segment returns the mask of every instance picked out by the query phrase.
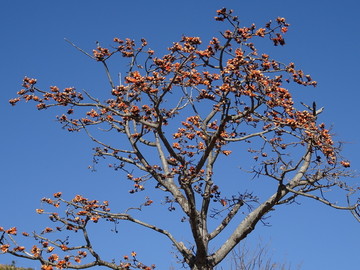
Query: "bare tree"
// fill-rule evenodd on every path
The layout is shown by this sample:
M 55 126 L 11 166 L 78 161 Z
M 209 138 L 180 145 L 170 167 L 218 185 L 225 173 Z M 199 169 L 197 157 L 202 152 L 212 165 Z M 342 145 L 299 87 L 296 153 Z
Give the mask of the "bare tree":
M 233 250 L 231 256 L 231 270 L 291 270 L 291 264 L 282 262 L 283 263 L 276 262 L 273 258 L 272 254 L 270 254 L 270 250 L 269 245 L 265 245 L 261 241 L 256 248 L 250 248 L 246 243 L 242 243 Z M 299 264 L 296 269 L 302 269 Z
M 102 203 L 79 195 L 72 199 L 63 199 L 61 192 L 54 194 L 54 198 L 42 198 L 43 203 L 57 207 L 66 207 L 64 215 L 38 208 L 38 213 L 46 213 L 57 225 L 34 234 L 22 233 L 39 241 L 39 245 L 34 245 L 30 250 L 18 244 L 16 227 L 7 229 L 1 228 L 2 234 L 0 241 L 2 252 L 29 259 L 40 261 L 44 270 L 54 267 L 80 269 L 96 266 L 104 266 L 114 269 L 153 269 L 138 261 L 136 253 L 124 257 L 120 262 L 104 260 L 99 251 L 93 248 L 91 237 L 87 229 L 88 224 L 102 219 L 116 223 L 124 221 L 137 224 L 165 236 L 176 249 L 183 263 L 192 269 L 213 269 L 241 242 L 270 211 L 293 202 L 299 197 L 305 197 L 336 209 L 350 211 L 359 219 L 358 200 L 349 197 L 358 189 L 347 184 L 344 179 L 352 174 L 346 170 L 350 165 L 349 161 L 341 159 L 339 145 L 334 142 L 329 131 L 323 123 L 317 123 L 317 109 L 298 110 L 289 91 L 283 84 L 293 83 L 305 86 L 315 86 L 316 82 L 295 67 L 294 63 L 284 64 L 264 53 L 260 54 L 253 43 L 256 39 L 267 38 L 276 46 L 286 44 L 283 35 L 289 27 L 284 18 L 279 18 L 258 29 L 254 24 L 243 28 L 232 11 L 224 8 L 217 11 L 216 20 L 228 23 L 230 29 L 221 33 L 220 38 L 215 37 L 203 48 L 201 38 L 183 36 L 179 42 L 175 42 L 163 57 L 156 57 L 154 51 L 148 48 L 144 38 L 139 46 L 132 40 L 115 38 L 115 49 L 108 49 L 98 45 L 91 55 L 71 43 L 82 52 L 104 66 L 110 86 L 109 98 L 103 101 L 88 92 L 79 92 L 73 87 L 62 89 L 52 85 L 48 91 L 37 87 L 37 80 L 26 77 L 18 97 L 9 101 L 13 105 L 22 100 L 35 102 L 39 111 L 61 106 L 67 109 L 58 119 L 59 123 L 70 131 L 84 131 L 97 146 L 94 153 L 95 162 L 101 157 L 114 159 L 113 168 L 124 173 L 125 179 L 130 180 L 133 186 L 130 193 L 142 192 L 152 181 L 172 210 L 181 211 L 185 217 L 182 221 L 188 223 L 192 238 L 187 245 L 177 239 L 171 231 L 161 227 L 161 219 L 152 224 L 127 212 L 111 212 L 107 201 Z M 220 188 L 228 182 L 236 181 L 239 176 L 235 175 L 230 179 L 223 179 L 215 173 L 219 160 L 244 157 L 244 153 L 253 158 L 248 178 L 257 177 L 272 180 L 275 187 L 269 197 L 258 197 L 255 192 L 248 192 L 240 184 L 233 187 L 233 194 L 223 194 Z M 107 64 L 116 54 L 129 59 L 129 66 L 123 83 L 115 84 Z M 83 237 L 83 243 L 75 246 L 66 239 L 52 240 L 50 232 L 66 230 L 80 233 Z M 211 251 L 208 246 L 228 229 L 228 225 L 235 223 L 235 228 L 224 242 Z M 340 196 L 342 191 L 345 199 L 343 206 L 331 201 L 326 195 L 330 188 Z M 212 217 L 216 217 L 217 226 L 210 229 L 209 222 Z M 151 206 L 153 202 L 149 197 L 140 207 Z M 238 223 L 240 213 L 246 213 L 245 217 Z M 56 250 L 64 252 L 64 256 L 57 255 Z

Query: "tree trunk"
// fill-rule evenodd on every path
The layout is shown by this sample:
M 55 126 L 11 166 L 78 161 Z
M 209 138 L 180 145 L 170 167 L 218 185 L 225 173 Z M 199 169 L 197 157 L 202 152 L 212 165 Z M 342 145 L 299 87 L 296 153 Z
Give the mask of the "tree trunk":
M 201 258 L 195 259 L 193 263 L 190 267 L 191 267 L 191 270 L 213 270 L 214 268 L 213 264 L 209 261 L 207 257 L 203 258 Z
M 196 265 L 192 267 L 191 270 L 212 270 L 215 269 L 211 266 L 196 266 Z

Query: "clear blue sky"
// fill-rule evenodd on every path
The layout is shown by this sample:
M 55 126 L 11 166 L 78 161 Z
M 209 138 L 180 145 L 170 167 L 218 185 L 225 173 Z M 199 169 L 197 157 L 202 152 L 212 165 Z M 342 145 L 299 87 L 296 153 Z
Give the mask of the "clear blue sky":
M 39 199 L 62 190 L 67 198 L 79 193 L 91 198 L 110 201 L 113 209 L 121 211 L 126 200 L 128 187 L 122 188 L 120 175 L 106 168 L 106 161 L 95 174 L 86 169 L 91 162 L 91 143 L 84 134 L 68 134 L 54 120 L 59 111 L 37 111 L 32 104 L 19 104 L 13 109 L 8 103 L 9 99 L 15 97 L 24 76 L 37 78 L 40 86 L 45 88 L 51 85 L 62 87 L 72 86 L 96 92 L 108 90 L 102 67 L 64 42 L 65 37 L 90 52 L 97 40 L 105 47 L 111 44 L 113 37 L 138 39 L 145 37 L 153 50 L 162 51 L 183 35 L 200 36 L 205 41 L 218 33 L 224 26 L 213 21 L 215 10 L 224 7 L 232 8 L 245 26 L 254 22 L 259 26 L 279 16 L 287 18 L 291 26 L 286 38 L 287 44 L 284 48 L 274 48 L 269 44 L 269 52 L 285 62 L 293 61 L 319 83 L 317 88 L 296 88 L 295 97 L 310 104 L 314 99 L 321 106 L 326 106 L 320 119 L 332 126 L 337 139 L 345 142 L 343 155 L 351 160 L 353 170 L 360 170 L 360 144 L 359 109 L 360 91 L 359 87 L 360 39 L 359 3 L 355 0 L 331 1 L 245 1 L 185 0 L 179 1 L 161 0 L 151 1 L 145 0 L 131 1 L 109 0 L 99 1 L 87 0 L 37 1 L 14 0 L 2 2 L 0 13 L 1 88 L 0 97 L 0 112 L 2 116 L 0 178 L 1 183 L 0 226 L 8 227 L 16 225 L 22 230 L 41 229 L 47 221 L 45 217 L 37 215 L 34 210 L 40 207 Z M 301 200 L 301 204 L 284 207 L 272 213 L 270 228 L 260 225 L 248 241 L 253 246 L 259 239 L 268 242 L 276 260 L 291 262 L 293 266 L 302 264 L 302 270 L 324 269 L 331 270 L 340 269 L 355 270 L 360 268 L 359 246 L 360 227 L 350 214 L 333 210 L 312 201 Z M 144 262 L 157 264 L 159 269 L 180 268 L 173 257 L 170 243 L 155 234 L 147 234 L 127 224 L 118 226 L 121 233 L 113 235 L 106 232 L 111 229 L 100 225 L 96 227 L 97 241 L 104 240 L 104 251 L 119 257 L 136 249 Z M 37 267 L 33 262 L 16 259 L 18 265 Z M 170 222 L 180 236 L 184 225 Z M 8 256 L 0 256 L 0 263 L 10 263 L 13 258 Z M 112 69 L 126 70 L 122 63 L 113 63 Z M 166 219 L 167 212 L 159 210 L 156 214 Z M 359 179 L 353 179 L 354 183 L 359 183 Z M 148 210 L 144 215 L 152 215 Z M 99 236 L 104 232 L 104 238 Z

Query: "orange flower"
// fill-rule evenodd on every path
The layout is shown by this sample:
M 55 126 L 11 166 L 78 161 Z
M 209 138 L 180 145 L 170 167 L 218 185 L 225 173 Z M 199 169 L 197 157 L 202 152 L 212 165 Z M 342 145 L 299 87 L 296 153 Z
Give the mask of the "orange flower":
M 153 202 L 153 201 L 149 199 L 143 204 L 146 206 L 148 206 L 152 204 Z
M 172 146 L 176 149 L 181 150 L 180 144 L 178 143 L 173 143 L 173 145 Z
M 12 250 L 16 251 L 20 251 L 21 252 L 25 250 L 25 247 L 23 246 L 19 246 L 17 247 L 16 247 Z
M 93 109 L 85 114 L 89 115 L 87 116 L 93 117 L 97 117 L 100 115 Z
M 93 222 L 97 223 L 100 218 L 99 216 L 92 216 L 91 219 Z
M 35 84 L 37 80 L 32 78 L 25 77 L 23 80 L 24 83 L 28 83 L 33 85 L 34 84 Z
M 158 88 L 151 88 L 151 90 L 149 92 L 153 94 L 158 92 L 159 91 Z
M 54 93 L 59 92 L 59 88 L 56 86 L 50 86 L 51 93 L 52 92 L 56 92 Z
M 60 257 L 56 254 L 51 254 L 53 255 L 49 256 L 48 260 L 52 262 L 57 261 L 59 258 Z
M 48 233 L 53 231 L 53 229 L 48 227 L 47 226 L 44 230 L 45 233 Z
M 87 256 L 87 252 L 85 251 L 78 251 L 79 256 L 86 257 Z
M 61 269 L 66 268 L 67 264 L 68 264 L 65 260 L 61 260 L 61 262 L 60 260 L 56 266 L 56 268 Z
M 36 213 L 40 214 L 44 213 L 44 209 L 36 209 Z
M 20 98 L 13 98 L 15 99 L 10 99 L 9 102 L 11 105 L 15 105 L 19 100 L 20 102 Z
M 9 245 L 5 244 L 7 245 L 2 245 L 0 246 L 0 250 L 5 253 L 7 252 L 9 247 L 11 246 Z
M 35 245 L 34 245 L 31 250 L 31 252 L 36 258 L 40 253 L 40 249 Z
M 222 205 L 223 206 L 225 207 L 227 205 L 227 201 L 225 199 L 221 199 L 220 202 Z
M 200 150 L 204 150 L 205 148 L 205 146 L 203 142 L 199 142 L 197 146 L 198 149 Z
M 264 28 L 260 28 L 256 31 L 255 35 L 262 37 L 266 36 L 265 35 L 265 29 Z
M 137 138 L 141 137 L 141 133 L 135 133 L 130 136 L 133 138 Z
M 288 28 L 286 27 L 282 27 L 281 30 L 282 33 L 286 33 L 288 30 Z
M 341 161 L 340 164 L 344 167 L 346 168 L 350 167 L 350 162 L 346 161 Z
M 233 152 L 229 150 L 225 150 L 221 152 L 223 153 L 223 154 L 227 156 L 231 154 Z
M 174 133 L 173 136 L 174 140 L 175 139 L 182 137 L 184 135 L 181 133 Z
M 6 230 L 6 233 L 12 235 L 16 235 L 17 233 L 17 228 L 15 227 L 13 227 L 8 230 Z
M 138 114 L 140 111 L 139 107 L 137 106 L 132 106 L 132 108 L 130 110 L 131 113 L 134 114 Z
M 227 10 L 226 8 L 221 8 L 223 9 L 216 10 L 217 14 L 219 15 L 223 14 L 221 15 L 225 15 Z
M 72 201 L 76 203 L 82 202 L 88 200 L 80 195 L 76 195 Z
M 53 267 L 50 265 L 42 265 L 41 268 L 41 270 L 53 270 Z
M 285 23 L 285 18 L 281 17 L 279 17 L 275 20 L 279 23 Z
M 56 192 L 58 193 L 54 193 L 53 196 L 56 198 L 58 198 L 62 196 L 62 192 Z

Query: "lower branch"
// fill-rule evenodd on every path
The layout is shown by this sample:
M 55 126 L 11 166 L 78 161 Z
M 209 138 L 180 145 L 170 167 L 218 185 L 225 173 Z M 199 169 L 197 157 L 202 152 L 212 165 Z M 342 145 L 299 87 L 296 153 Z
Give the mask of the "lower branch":
M 250 233 L 254 230 L 256 225 L 263 217 L 267 213 L 274 207 L 279 200 L 285 196 L 289 192 L 284 185 L 279 185 L 278 191 L 274 194 L 266 201 L 248 215 L 238 226 L 232 234 L 228 239 L 214 254 L 210 256 L 213 265 L 216 265 L 221 262 L 234 247 L 243 239 Z
M 288 191 L 292 192 L 292 193 L 310 198 L 321 202 L 327 205 L 336 209 L 343 210 L 355 210 L 359 205 L 360 204 L 356 204 L 352 206 L 339 206 L 315 195 L 306 193 L 304 192 L 295 190 L 289 187 L 286 187 Z

